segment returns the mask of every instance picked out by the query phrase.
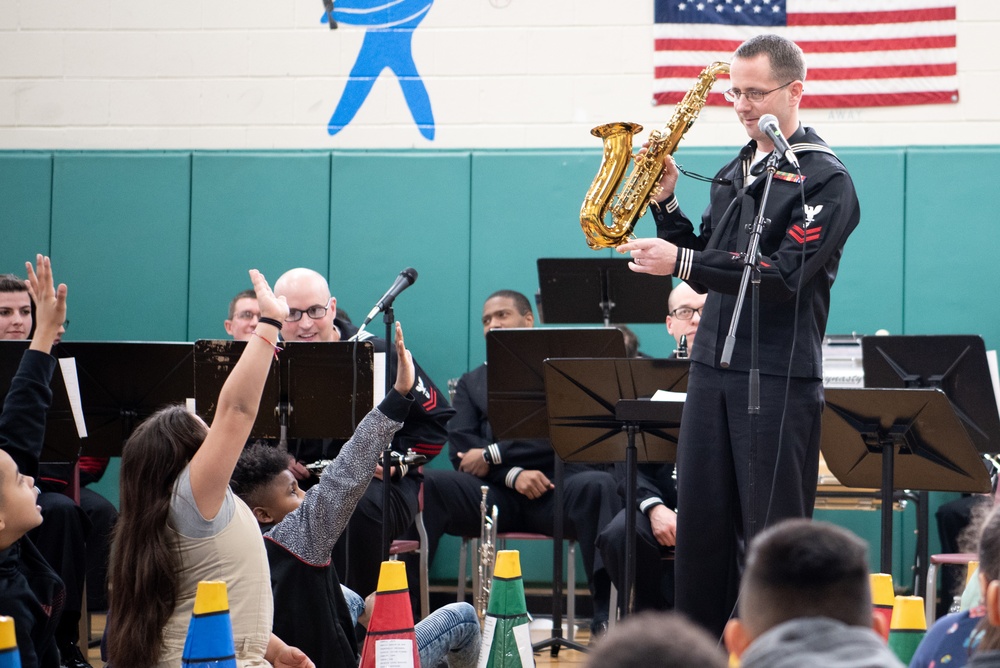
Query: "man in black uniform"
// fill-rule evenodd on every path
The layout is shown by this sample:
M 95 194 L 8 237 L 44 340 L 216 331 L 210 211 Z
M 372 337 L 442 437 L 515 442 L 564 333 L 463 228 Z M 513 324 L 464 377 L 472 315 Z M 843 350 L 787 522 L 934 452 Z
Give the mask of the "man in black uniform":
M 337 304 L 324 277 L 311 269 L 298 268 L 287 271 L 275 282 L 274 291 L 277 296 L 286 298 L 290 311 L 282 331 L 282 339 L 289 341 L 345 341 L 358 332 L 357 327 L 337 317 Z M 376 590 L 382 560 L 381 541 L 383 518 L 382 466 L 378 466 L 373 480 L 357 505 L 346 530 L 334 549 L 334 560 L 342 581 L 355 591 L 365 595 Z M 455 412 L 424 371 L 416 364 L 416 382 L 411 392 L 414 397 L 403 426 L 392 439 L 392 449 L 403 454 L 411 450 L 430 459 L 440 452 L 447 437 L 447 423 Z M 393 467 L 390 491 L 389 535 L 395 539 L 410 527 L 417 512 L 422 475 L 418 469 L 404 465 L 399 468 Z M 319 460 L 333 459 L 345 441 L 329 439 L 301 439 L 288 442 L 289 451 L 294 458 L 289 467 L 305 488 L 317 479 L 303 465 Z M 376 352 L 386 352 L 386 341 L 365 331 L 358 340 L 372 340 Z M 395 359 L 395 349 L 389 352 Z
M 696 342 L 691 351 L 692 365 L 679 443 L 678 536 L 676 555 L 676 608 L 719 636 L 736 603 L 744 543 L 763 528 L 787 517 L 811 517 L 815 498 L 823 398 L 821 342 L 825 332 L 831 289 L 846 239 L 859 222 L 860 211 L 852 180 L 841 162 L 811 128 L 800 126 L 798 112 L 806 72 L 802 52 L 794 43 L 772 34 L 751 38 L 736 50 L 731 65 L 729 99 L 751 141 L 717 174 L 711 189 L 711 201 L 698 234 L 673 195 L 679 170 L 668 158 L 652 210 L 659 238 L 635 240 L 618 248 L 632 254 L 631 270 L 641 273 L 672 274 L 708 295 Z M 748 395 L 751 364 L 751 299 L 742 310 L 730 367 L 719 364 L 742 277 L 749 226 L 759 209 L 766 178 L 756 166 L 774 150 L 771 138 L 757 127 L 761 116 L 773 113 L 801 163 L 800 173 L 781 155 L 763 218 L 770 220 L 760 238 L 760 396 L 756 446 L 752 451 Z
M 452 463 L 456 470 L 429 469 L 425 474 L 424 515 L 431 561 L 442 534 L 479 537 L 481 530 L 481 485 L 489 486 L 488 505 L 498 507 L 498 528 L 500 532 L 519 531 L 552 534 L 554 513 L 554 452 L 548 439 L 496 441 L 487 418 L 487 366 L 483 364 L 460 377 L 454 400 L 456 414 L 449 424 L 448 438 Z M 593 631 L 599 634 L 606 628 L 610 594 L 610 581 L 596 552 L 595 541 L 598 533 L 615 515 L 622 506 L 612 473 L 585 465 L 572 463 L 565 466 L 563 480 L 564 536 L 578 540 L 594 602 Z M 484 303 L 482 321 L 484 336 L 490 329 L 532 327 L 534 322 L 530 303 L 522 293 L 502 289 L 491 295 Z
M 636 611 L 647 609 L 663 610 L 672 608 L 674 601 L 674 583 L 672 553 L 676 543 L 677 517 L 676 513 L 677 497 L 673 463 L 645 463 L 637 465 L 635 572 L 635 596 L 634 603 Z M 706 297 L 696 292 L 685 283 L 677 281 L 668 298 L 667 329 L 677 343 L 677 356 L 687 356 L 686 350 L 694 343 Z M 622 509 L 598 536 L 597 545 L 612 581 L 617 587 L 620 600 L 624 600 L 624 582 L 626 539 L 626 509 Z M 619 465 L 615 468 L 620 471 L 619 494 L 625 499 L 625 466 Z

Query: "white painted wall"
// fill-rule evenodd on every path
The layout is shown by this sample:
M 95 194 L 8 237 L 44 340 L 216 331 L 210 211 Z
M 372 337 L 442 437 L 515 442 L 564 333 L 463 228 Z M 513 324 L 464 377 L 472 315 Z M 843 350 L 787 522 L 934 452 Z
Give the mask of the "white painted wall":
M 614 120 L 635 120 L 650 129 L 666 124 L 671 108 L 651 106 L 653 1 L 649 0 L 437 0 L 413 37 L 414 59 L 428 89 L 436 123 L 435 140 L 424 139 L 414 125 L 395 77 L 385 71 L 350 126 L 333 137 L 325 130 L 359 50 L 364 28 L 344 24 L 334 32 L 321 23 L 322 0 L 171 0 L 155 3 L 120 0 L 0 0 L 0 149 L 491 148 L 598 147 L 600 142 L 588 134 L 591 126 Z M 1000 144 L 1000 66 L 996 57 L 1000 20 L 1000 4 L 991 0 L 958 0 L 959 104 L 861 109 L 802 110 L 803 122 L 815 126 L 833 146 Z M 746 140 L 728 109 L 708 108 L 684 141 L 691 145 L 736 145 Z

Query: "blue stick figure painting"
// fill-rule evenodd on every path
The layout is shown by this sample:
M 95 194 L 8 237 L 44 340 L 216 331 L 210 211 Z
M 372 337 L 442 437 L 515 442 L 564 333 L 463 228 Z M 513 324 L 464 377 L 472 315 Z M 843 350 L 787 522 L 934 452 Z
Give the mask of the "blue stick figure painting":
M 428 93 L 415 65 L 412 54 L 412 33 L 429 11 L 434 0 L 339 0 L 333 12 L 333 19 L 339 23 L 363 26 L 367 28 L 359 54 L 349 76 L 348 82 L 328 125 L 329 135 L 335 135 L 350 123 L 369 94 L 377 78 L 384 69 L 389 68 L 397 77 L 411 114 L 421 134 L 428 140 L 434 140 L 435 127 Z M 322 21 L 326 23 L 329 17 L 324 13 Z

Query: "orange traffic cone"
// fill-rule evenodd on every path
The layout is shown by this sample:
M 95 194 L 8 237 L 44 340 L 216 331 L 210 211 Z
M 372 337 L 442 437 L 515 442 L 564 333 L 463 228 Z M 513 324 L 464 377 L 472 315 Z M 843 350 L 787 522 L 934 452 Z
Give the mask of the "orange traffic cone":
M 17 647 L 14 618 L 6 616 L 0 616 L 0 668 L 21 668 L 20 654 Z
M 414 632 L 414 626 L 404 562 L 399 561 L 384 561 L 381 566 L 373 610 L 362 652 L 360 668 L 385 668 L 405 665 L 420 666 L 419 655 Z
M 891 624 L 895 598 L 891 574 L 879 573 L 870 575 L 871 591 L 873 602 L 873 613 L 884 620 L 884 629 L 882 636 L 884 640 L 888 641 Z
M 236 668 L 235 648 L 231 620 L 229 612 L 227 590 L 225 582 L 219 581 L 202 581 L 198 583 L 192 616 L 188 629 L 182 656 L 182 667 L 187 668 Z

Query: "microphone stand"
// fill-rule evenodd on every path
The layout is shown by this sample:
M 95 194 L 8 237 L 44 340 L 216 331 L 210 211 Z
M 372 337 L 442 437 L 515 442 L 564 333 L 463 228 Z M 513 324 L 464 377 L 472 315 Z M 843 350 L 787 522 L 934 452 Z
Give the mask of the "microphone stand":
M 751 310 L 751 342 L 748 399 L 748 410 L 750 434 L 748 460 L 749 474 L 749 534 L 746 538 L 747 544 L 757 534 L 757 493 L 755 478 L 753 474 L 758 444 L 758 421 L 760 412 L 759 338 L 760 238 L 764 228 L 772 222 L 764 216 L 773 176 L 777 170 L 778 154 L 776 149 L 768 156 L 765 168 L 766 179 L 759 209 L 751 228 L 746 251 L 743 257 L 744 267 L 735 307 L 720 362 L 722 368 L 729 368 L 736 339 L 736 333 L 748 283 L 752 285 Z
M 392 539 L 390 535 L 388 519 L 390 504 L 391 466 L 392 458 L 391 439 L 382 453 L 382 466 L 383 470 L 382 479 L 383 486 L 382 537 L 381 547 L 384 561 L 388 559 L 390 546 Z M 391 303 L 383 309 L 383 320 L 385 324 L 385 332 L 386 350 L 384 378 L 384 392 L 387 397 L 393 386 L 392 361 L 394 313 Z

